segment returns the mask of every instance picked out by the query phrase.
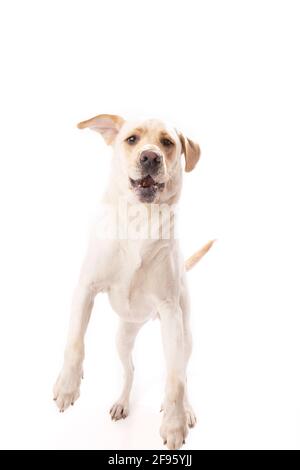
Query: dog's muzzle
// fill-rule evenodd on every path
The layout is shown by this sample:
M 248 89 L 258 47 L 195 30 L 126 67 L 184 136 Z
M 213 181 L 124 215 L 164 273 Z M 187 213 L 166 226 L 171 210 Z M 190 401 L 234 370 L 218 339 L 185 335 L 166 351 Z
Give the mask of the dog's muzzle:
M 164 170 L 164 164 L 163 155 L 159 151 L 159 149 L 148 148 L 143 150 L 140 154 L 137 161 L 137 166 L 140 177 L 136 179 L 129 178 L 131 188 L 135 193 L 140 202 L 149 203 L 154 202 L 158 193 L 164 191 L 165 183 L 161 181 L 161 177 Z

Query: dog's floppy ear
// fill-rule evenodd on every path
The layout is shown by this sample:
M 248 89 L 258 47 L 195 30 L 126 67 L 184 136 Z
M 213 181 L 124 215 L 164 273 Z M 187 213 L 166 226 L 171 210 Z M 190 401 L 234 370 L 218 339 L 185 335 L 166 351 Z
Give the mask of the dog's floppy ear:
M 190 139 L 182 135 L 184 134 L 179 133 L 179 136 L 182 147 L 182 153 L 184 154 L 185 158 L 185 171 L 188 172 L 192 171 L 196 165 L 200 157 L 200 148 L 198 144 L 194 142 Z
M 102 114 L 94 117 L 88 120 L 80 122 L 77 126 L 80 129 L 89 128 L 98 132 L 102 135 L 106 143 L 110 145 L 114 142 L 115 138 L 119 131 L 125 121 L 122 117 L 115 115 L 106 114 Z

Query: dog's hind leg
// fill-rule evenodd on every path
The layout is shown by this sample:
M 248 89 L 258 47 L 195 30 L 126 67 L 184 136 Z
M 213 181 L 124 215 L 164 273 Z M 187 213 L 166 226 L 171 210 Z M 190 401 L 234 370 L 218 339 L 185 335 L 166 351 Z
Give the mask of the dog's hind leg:
M 129 411 L 129 399 L 133 381 L 134 369 L 132 358 L 132 352 L 137 334 L 144 323 L 132 323 L 121 320 L 118 331 L 116 340 L 118 353 L 124 369 L 124 385 L 121 394 L 119 398 L 110 409 L 110 413 L 112 420 L 116 420 L 127 418 Z

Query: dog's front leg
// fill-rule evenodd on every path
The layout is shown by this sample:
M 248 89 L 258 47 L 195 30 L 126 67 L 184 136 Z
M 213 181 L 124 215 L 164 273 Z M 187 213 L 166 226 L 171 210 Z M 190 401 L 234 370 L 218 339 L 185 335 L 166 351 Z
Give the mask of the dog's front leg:
M 179 449 L 183 444 L 188 432 L 187 419 L 184 400 L 185 392 L 185 383 L 186 373 L 185 368 L 186 362 L 185 358 L 184 335 L 182 314 L 182 310 L 177 302 L 166 301 L 159 306 L 159 314 L 161 321 L 162 336 L 167 368 L 167 375 L 164 405 L 164 413 L 160 432 L 164 442 L 169 449 Z
M 84 357 L 84 337 L 89 320 L 93 305 L 95 293 L 89 286 L 79 284 L 75 291 L 72 304 L 71 315 L 68 338 L 64 358 L 64 363 L 53 390 L 54 394 L 54 399 L 60 411 L 62 412 L 71 405 L 73 405 L 75 401 L 79 396 L 80 383 L 82 378 L 82 365 Z

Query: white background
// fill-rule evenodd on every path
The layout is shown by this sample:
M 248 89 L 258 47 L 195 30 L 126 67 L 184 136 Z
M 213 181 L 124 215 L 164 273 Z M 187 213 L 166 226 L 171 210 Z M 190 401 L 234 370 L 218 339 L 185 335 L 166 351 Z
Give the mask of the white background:
M 0 2 L 1 77 L 0 100 L 0 180 L 1 234 L 0 355 L 1 359 L 0 444 L 1 448 L 66 449 L 161 449 L 159 408 L 163 390 L 164 366 L 158 322 L 150 322 L 139 335 L 135 352 L 136 376 L 129 419 L 112 424 L 107 411 L 119 393 L 122 373 L 113 341 L 118 320 L 104 296 L 97 299 L 86 341 L 85 378 L 80 399 L 72 409 L 60 415 L 52 402 L 51 389 L 61 364 L 69 314 L 70 301 L 86 245 L 89 221 L 106 183 L 111 153 L 97 134 L 76 130 L 75 123 L 99 113 L 115 113 L 128 117 L 151 116 L 167 118 L 200 143 L 203 155 L 195 171 L 185 176 L 181 230 L 183 251 L 187 257 L 211 238 L 218 238 L 218 243 L 189 275 L 193 309 L 194 350 L 189 369 L 190 396 L 198 416 L 198 425 L 189 435 L 185 449 L 300 448 L 299 235 L 300 88 L 299 47 L 299 1 L 156 1 L 18 1 Z

